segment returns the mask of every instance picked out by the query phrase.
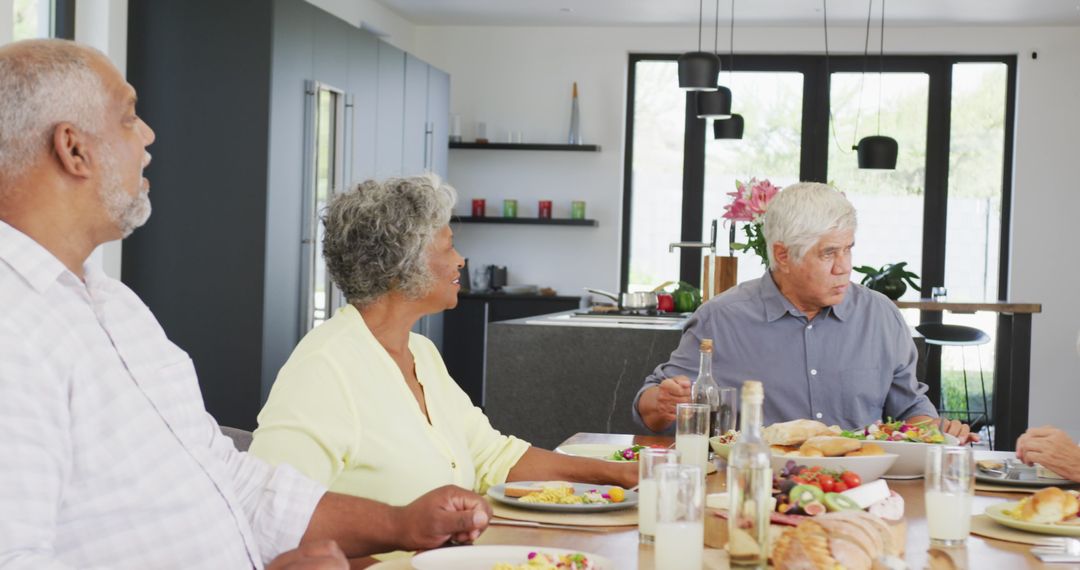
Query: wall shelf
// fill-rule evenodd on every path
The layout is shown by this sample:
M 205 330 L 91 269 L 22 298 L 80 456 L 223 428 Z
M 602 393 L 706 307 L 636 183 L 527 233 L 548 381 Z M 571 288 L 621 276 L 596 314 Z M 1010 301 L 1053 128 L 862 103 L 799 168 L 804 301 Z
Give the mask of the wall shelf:
M 602 149 L 599 145 L 583 145 L 536 143 L 486 143 L 464 142 L 452 142 L 448 144 L 450 149 L 474 149 L 497 150 L 526 150 L 559 151 L 598 152 Z
M 598 227 L 598 221 L 594 219 L 584 219 L 550 218 L 546 219 L 522 217 L 514 218 L 490 217 L 454 216 L 450 223 L 500 224 L 537 225 L 587 226 L 590 227 Z

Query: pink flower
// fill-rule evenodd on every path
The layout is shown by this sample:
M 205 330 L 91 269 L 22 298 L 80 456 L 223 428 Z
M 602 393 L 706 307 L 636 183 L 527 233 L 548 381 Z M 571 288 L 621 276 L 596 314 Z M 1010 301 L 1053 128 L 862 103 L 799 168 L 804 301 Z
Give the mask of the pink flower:
M 768 204 L 781 189 L 774 185 L 768 180 L 759 181 L 755 178 L 751 178 L 747 183 L 736 181 L 737 192 L 727 194 L 733 197 L 732 203 L 724 207 L 725 211 L 723 218 L 737 221 L 752 222 L 759 221 L 760 216 L 764 214 Z

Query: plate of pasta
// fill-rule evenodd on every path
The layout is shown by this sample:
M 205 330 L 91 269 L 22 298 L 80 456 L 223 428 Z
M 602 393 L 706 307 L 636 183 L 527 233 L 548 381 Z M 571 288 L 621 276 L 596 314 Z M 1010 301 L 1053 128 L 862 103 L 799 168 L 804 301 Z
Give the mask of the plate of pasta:
M 615 566 L 611 560 L 601 556 L 585 552 L 555 548 L 534 546 L 484 545 L 482 546 L 465 546 L 432 550 L 417 555 L 411 561 L 412 568 L 416 570 L 614 570 Z
M 493 500 L 510 506 L 533 510 L 580 513 L 612 511 L 636 507 L 638 500 L 637 493 L 617 486 L 574 483 L 559 481 L 527 481 L 501 484 L 490 487 L 487 493 Z

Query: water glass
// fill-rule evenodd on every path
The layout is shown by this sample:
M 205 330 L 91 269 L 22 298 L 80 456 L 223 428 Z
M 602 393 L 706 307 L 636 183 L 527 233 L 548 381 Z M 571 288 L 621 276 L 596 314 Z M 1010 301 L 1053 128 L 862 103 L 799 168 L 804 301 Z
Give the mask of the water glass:
M 719 389 L 720 395 L 720 410 L 716 435 L 721 435 L 736 429 L 737 421 L 738 401 L 738 389 L 731 387 L 725 387 Z
M 932 300 L 940 302 L 945 302 L 947 298 L 947 288 L 942 286 L 938 287 L 932 287 Z
M 639 466 L 638 506 L 639 526 L 639 542 L 646 544 L 653 543 L 655 534 L 657 501 L 657 475 L 656 471 L 660 466 L 669 464 L 678 465 L 679 455 L 677 450 L 665 448 L 645 448 L 640 451 L 638 460 Z
M 676 404 L 676 449 L 680 452 L 682 464 L 700 467 L 703 478 L 706 471 L 709 449 L 708 434 L 709 418 L 711 409 L 708 404 L 687 404 Z
M 699 466 L 666 464 L 656 468 L 657 492 L 657 518 L 655 538 L 654 567 L 666 570 L 700 570 L 703 562 L 704 538 L 704 500 L 705 490 L 703 470 Z
M 965 544 L 970 528 L 975 482 L 975 464 L 973 451 L 970 447 L 931 445 L 927 448 L 925 476 L 925 498 L 926 516 L 931 544 L 938 546 L 957 546 Z

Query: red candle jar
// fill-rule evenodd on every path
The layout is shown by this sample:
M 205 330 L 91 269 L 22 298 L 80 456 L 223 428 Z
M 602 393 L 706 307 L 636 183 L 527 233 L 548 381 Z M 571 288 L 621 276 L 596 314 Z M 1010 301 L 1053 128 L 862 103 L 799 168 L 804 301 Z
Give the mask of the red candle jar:
M 538 217 L 542 219 L 550 219 L 552 216 L 552 201 L 548 200 L 541 200 L 538 204 Z
M 472 199 L 472 217 L 485 217 L 486 211 L 486 203 L 485 199 Z

